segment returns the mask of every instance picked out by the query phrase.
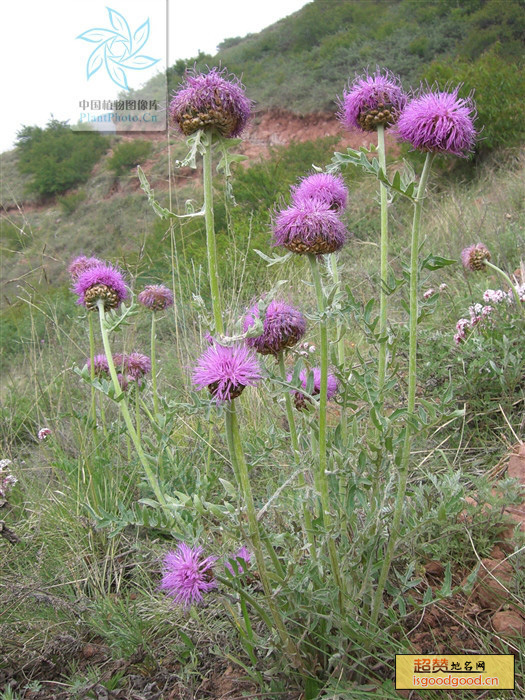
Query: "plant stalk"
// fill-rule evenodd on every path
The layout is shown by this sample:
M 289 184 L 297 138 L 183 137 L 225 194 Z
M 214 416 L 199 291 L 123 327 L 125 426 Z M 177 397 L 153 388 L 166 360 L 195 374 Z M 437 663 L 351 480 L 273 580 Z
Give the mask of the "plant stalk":
M 301 467 L 301 459 L 300 450 L 294 414 L 290 392 L 286 389 L 285 400 L 287 418 L 295 463 L 297 467 Z M 317 556 L 315 540 L 312 524 L 311 515 L 306 503 L 303 501 L 302 507 L 303 511 L 304 528 L 310 548 L 310 555 L 317 561 Z M 286 371 L 284 361 L 284 354 L 282 350 L 278 355 L 278 360 L 281 377 L 284 382 L 286 382 Z M 298 483 L 302 491 L 305 491 L 306 483 L 304 474 L 301 470 L 298 475 Z
M 332 570 L 339 592 L 339 601 L 342 613 L 344 609 L 342 582 L 334 539 L 331 532 L 332 518 L 330 510 L 329 491 L 328 481 L 326 473 L 327 467 L 327 393 L 328 371 L 328 336 L 326 319 L 320 318 L 320 344 L 321 364 L 319 418 L 319 466 L 317 474 L 317 482 L 319 487 L 323 521 L 328 539 L 328 547 Z M 317 300 L 318 310 L 321 317 L 325 312 L 325 299 L 322 287 L 318 260 L 316 255 L 308 254 Z
M 157 375 L 156 352 L 156 315 L 154 310 L 151 315 L 152 316 L 151 325 L 151 338 L 150 342 L 151 364 L 152 386 L 154 414 L 156 417 L 159 412 L 157 386 Z
M 231 451 L 230 458 L 235 465 L 235 471 L 246 508 L 250 540 L 253 547 L 261 582 L 266 596 L 272 619 L 287 655 L 294 665 L 299 668 L 303 667 L 299 652 L 286 630 L 280 611 L 274 599 L 262 548 L 262 540 L 256 513 L 247 466 L 241 441 L 236 412 L 235 400 L 231 400 L 226 411 L 226 422 L 228 438 L 228 445 Z
M 128 434 L 133 443 L 149 483 L 159 503 L 165 508 L 167 508 L 166 500 L 160 488 L 158 481 L 153 472 L 134 427 L 128 407 L 126 398 L 125 397 L 118 403 L 127 428 Z M 122 393 L 115 367 L 107 330 L 105 324 L 105 316 L 103 300 L 99 299 L 97 302 L 99 313 L 100 327 L 104 348 L 115 393 L 116 398 Z
M 419 238 L 421 227 L 421 217 L 428 179 L 434 155 L 430 151 L 427 155 L 421 176 L 414 208 L 411 242 L 409 322 L 409 351 L 407 413 L 402 459 L 399 471 L 399 481 L 394 510 L 392 526 L 385 555 L 372 605 L 371 618 L 371 625 L 376 626 L 379 615 L 383 594 L 397 542 L 403 509 L 407 483 L 415 408 L 416 387 L 417 379 L 417 335 L 418 313 L 418 264 Z
M 207 249 L 209 279 L 213 313 L 216 333 L 223 335 L 224 331 L 221 306 L 215 233 L 214 224 L 213 193 L 212 166 L 212 152 L 213 138 L 211 134 L 207 134 L 201 141 L 205 146 L 203 157 L 203 175 L 204 197 L 205 218 Z
M 388 297 L 386 293 L 386 288 L 388 273 L 388 251 L 389 247 L 388 230 L 388 191 L 384 183 L 379 182 L 381 214 L 380 221 L 381 228 L 380 249 L 380 300 L 379 333 L 378 382 L 379 393 L 381 405 L 383 401 L 383 393 L 386 376 L 387 354 L 387 330 L 388 308 Z M 379 165 L 386 175 L 386 154 L 384 125 L 380 124 L 377 128 Z

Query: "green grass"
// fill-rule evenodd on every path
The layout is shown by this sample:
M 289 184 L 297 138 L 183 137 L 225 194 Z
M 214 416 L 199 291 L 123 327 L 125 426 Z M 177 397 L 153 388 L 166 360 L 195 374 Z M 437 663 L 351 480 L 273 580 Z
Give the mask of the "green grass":
M 182 690 L 199 698 L 201 684 L 227 662 L 266 692 L 285 700 L 297 700 L 300 684 L 279 662 L 275 639 L 253 615 L 257 666 L 237 636 L 242 614 L 222 590 L 203 607 L 185 614 L 158 591 L 164 553 L 182 537 L 222 557 L 244 542 L 239 520 L 189 508 L 174 530 L 131 523 L 112 536 L 111 529 L 98 529 L 93 513 L 107 512 L 116 519 L 135 508 L 140 497 L 151 497 L 134 452 L 129 450 L 116 407 L 106 401 L 107 435 L 88 426 L 89 388 L 72 369 L 83 366 L 88 353 L 87 323 L 68 288 L 66 264 L 79 251 L 120 262 L 138 289 L 147 282 L 175 283 L 176 303 L 158 322 L 159 386 L 169 401 L 185 403 L 185 409 L 175 407 L 172 424 L 158 436 L 143 415 L 143 429 L 154 445 L 165 438 L 161 463 L 167 493 L 179 492 L 218 504 L 238 501 L 219 481 L 234 481 L 220 415 L 210 423 L 204 409 L 191 411 L 191 368 L 205 344 L 206 322 L 198 297 L 208 300 L 202 223 L 170 226 L 154 217 L 132 176 L 122 178 L 122 190 L 107 199 L 113 180 L 103 159 L 75 211 L 67 217 L 55 206 L 18 215 L 32 233 L 27 246 L 16 250 L 16 230 L 6 228 L 14 251 L 5 261 L 4 281 L 35 271 L 7 287 L 8 302 L 2 311 L 5 379 L 1 393 L 2 457 L 10 458 L 19 483 L 1 517 L 21 538 L 15 547 L 0 538 L 0 594 L 2 654 L 0 673 L 23 657 L 29 669 L 6 698 L 34 681 L 82 697 L 113 661 L 132 659 L 141 646 L 144 653 L 123 676 L 116 667 L 104 680 L 105 685 L 129 691 L 131 674 L 155 677 L 161 667 Z M 394 653 L 408 652 L 407 630 L 419 623 L 419 603 L 425 593 L 424 566 L 430 559 L 450 566 L 455 587 L 501 539 L 501 507 L 520 497 L 515 485 L 502 482 L 503 497 L 493 494 L 487 476 L 519 434 L 524 393 L 517 380 L 506 395 L 496 377 L 484 393 L 475 382 L 479 364 L 487 360 L 487 351 L 456 348 L 452 339 L 456 322 L 487 287 L 498 287 L 500 282 L 489 273 L 466 277 L 459 264 L 424 274 L 420 290 L 448 285 L 421 324 L 420 390 L 428 399 L 453 377 L 454 408 L 467 404 L 466 415 L 416 443 L 402 534 L 388 590 L 392 611 L 389 623 L 375 632 L 373 693 L 380 698 L 397 698 L 391 679 Z M 314 586 L 316 570 L 302 549 L 299 515 L 303 492 L 292 485 L 279 491 L 294 470 L 279 393 L 247 390 L 240 401 L 241 420 L 257 509 L 271 501 L 263 523 L 279 553 L 287 555 L 287 621 L 297 638 L 303 636 L 314 657 L 331 670 L 323 678 L 325 697 L 369 697 L 370 690 L 355 684 L 366 621 L 359 607 L 349 621 L 338 621 L 330 587 Z M 304 259 L 270 269 L 252 252 L 255 246 L 269 254 L 270 220 L 266 206 L 309 170 L 309 163 L 329 161 L 330 143 L 278 149 L 270 160 L 238 172 L 237 209 L 220 205 L 217 220 L 228 328 L 232 330 L 252 296 L 285 279 L 282 289 L 310 313 L 315 308 Z M 494 262 L 507 271 L 517 269 L 524 246 L 523 155 L 497 167 L 486 162 L 470 180 L 450 182 L 446 171 L 436 172 L 425 211 L 424 252 L 457 259 L 463 246 L 482 240 L 492 252 Z M 350 171 L 345 173 L 351 196 L 345 222 L 354 235 L 340 254 L 342 278 L 360 302 L 377 293 L 378 217 L 371 202 L 376 185 Z M 359 588 L 369 565 L 373 567 L 370 502 L 373 485 L 356 469 L 364 438 L 359 423 L 351 450 L 335 450 L 336 467 L 345 473 L 348 504 L 354 503 L 339 544 L 353 582 Z M 400 277 L 408 245 L 411 208 L 396 202 L 392 208 L 392 267 Z M 149 350 L 149 319 L 143 312 L 112 338 L 116 350 Z M 469 640 L 485 653 L 501 652 L 488 628 L 452 609 L 453 621 L 469 629 Z M 361 331 L 350 323 L 347 339 L 348 363 L 359 370 L 357 349 L 374 359 Z M 393 297 L 390 324 L 403 345 L 406 317 L 400 302 L 406 294 L 403 288 Z M 182 212 L 186 197 L 201 202 L 198 186 L 191 180 L 174 190 L 174 208 Z M 167 154 L 155 143 L 150 181 L 161 177 Z M 104 661 L 88 663 L 83 651 L 88 643 L 104 649 Z M 308 445 L 313 433 L 307 414 L 299 418 L 301 444 Z M 480 504 L 463 519 L 464 497 L 475 492 Z M 524 582 L 517 571 L 511 594 L 520 599 Z M 54 432 L 46 441 L 38 442 L 35 432 L 45 425 Z M 345 652 L 343 660 L 328 661 L 332 646 Z M 59 670 L 52 676 L 41 658 L 49 658 Z M 518 694 L 523 683 L 523 668 L 517 663 Z M 318 343 L 312 322 L 306 340 Z M 156 188 L 162 204 L 167 205 L 167 192 Z M 424 697 L 436 700 L 444 695 L 429 690 Z M 402 371 L 396 401 L 405 390 Z M 520 639 L 509 648 L 525 651 Z M 268 374 L 277 371 L 268 360 Z M 520 697 L 504 691 L 502 697 Z

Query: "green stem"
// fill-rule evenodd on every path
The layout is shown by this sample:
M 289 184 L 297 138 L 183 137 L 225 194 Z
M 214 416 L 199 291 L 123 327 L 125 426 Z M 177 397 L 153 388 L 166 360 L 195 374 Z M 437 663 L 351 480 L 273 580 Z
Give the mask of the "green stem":
M 95 353 L 94 334 L 93 319 L 91 314 L 88 314 L 89 330 L 89 339 L 90 361 L 91 396 L 91 416 L 94 422 L 96 431 L 96 415 L 95 388 L 93 384 L 95 377 L 95 372 L 94 357 Z
M 320 348 L 321 362 L 319 418 L 319 467 L 317 477 L 322 509 L 322 516 L 328 539 L 328 547 L 332 570 L 339 592 L 339 600 L 342 613 L 344 609 L 342 582 L 334 539 L 331 532 L 332 526 L 332 518 L 330 510 L 329 490 L 326 472 L 327 468 L 327 394 L 328 372 L 328 343 L 327 324 L 325 319 L 321 318 L 320 325 Z M 318 260 L 316 255 L 308 254 L 317 300 L 318 310 L 321 317 L 325 312 L 325 299 L 322 287 Z
M 345 347 L 344 338 L 342 335 L 342 323 L 339 317 L 336 323 L 337 347 L 337 353 L 339 368 L 342 373 L 344 373 L 345 357 Z M 339 291 L 341 286 L 336 254 L 334 253 L 329 256 L 330 271 L 334 282 Z M 341 429 L 341 436 L 343 445 L 346 445 L 347 435 L 347 422 L 346 407 L 344 404 L 341 409 L 341 417 L 340 421 Z
M 131 439 L 137 452 L 140 461 L 150 485 L 159 503 L 166 508 L 167 504 L 158 482 L 154 474 L 135 430 L 128 407 L 126 398 L 125 397 L 118 403 L 127 428 L 128 435 Z M 97 303 L 99 311 L 100 328 L 105 352 L 116 398 L 122 393 L 114 363 L 105 322 L 104 302 L 99 299 Z
M 134 386 L 135 396 L 135 418 L 136 430 L 137 438 L 140 443 L 141 437 L 140 411 L 140 402 L 139 389 L 138 384 Z
M 226 411 L 226 425 L 229 436 L 228 443 L 232 450 L 231 459 L 236 465 L 236 474 L 238 474 L 239 485 L 246 508 L 250 540 L 253 547 L 261 582 L 266 596 L 272 619 L 288 657 L 296 667 L 303 667 L 298 650 L 287 632 L 278 607 L 273 597 L 273 593 L 263 553 L 261 536 L 257 519 L 254 501 L 247 467 L 242 446 L 236 413 L 235 401 L 231 400 Z
M 417 375 L 417 335 L 418 313 L 418 264 L 419 236 L 421 228 L 421 217 L 428 179 L 434 155 L 427 153 L 417 192 L 414 208 L 411 243 L 409 321 L 409 350 L 407 416 L 405 430 L 402 459 L 399 471 L 399 481 L 394 510 L 392 526 L 385 555 L 372 605 L 371 618 L 372 627 L 376 625 L 379 615 L 383 594 L 397 542 L 403 509 L 407 483 L 415 406 Z
M 152 388 L 153 397 L 154 415 L 157 416 L 159 412 L 158 402 L 157 383 L 156 347 L 156 316 L 154 310 L 151 315 L 152 316 L 151 327 L 151 338 L 150 342 L 151 364 Z
M 381 404 L 383 400 L 383 392 L 386 376 L 387 354 L 387 339 L 388 298 L 385 290 L 387 282 L 388 270 L 388 249 L 389 245 L 388 234 L 388 193 L 386 185 L 380 182 L 381 227 L 380 252 L 380 300 L 379 333 L 378 384 Z M 377 130 L 379 165 L 386 175 L 386 163 L 385 130 L 383 125 L 379 125 Z
M 294 456 L 294 460 L 297 467 L 301 467 L 301 459 L 300 450 L 294 414 L 290 392 L 286 389 L 285 400 L 287 418 Z M 311 515 L 303 498 L 302 508 L 303 510 L 304 528 L 310 547 L 310 553 L 313 559 L 317 561 L 317 555 Z M 284 382 L 286 382 L 286 371 L 284 361 L 284 353 L 281 351 L 278 355 L 278 360 L 281 377 Z M 304 494 L 306 483 L 304 474 L 301 470 L 298 475 L 298 484 Z
M 213 313 L 216 333 L 224 334 L 220 296 L 219 281 L 217 263 L 217 256 L 214 223 L 213 194 L 212 179 L 212 148 L 213 138 L 211 134 L 208 134 L 201 140 L 205 147 L 203 158 L 203 176 L 204 198 L 207 252 L 209 279 Z
M 484 263 L 489 267 L 498 273 L 509 285 L 513 294 L 518 309 L 524 317 L 525 315 L 525 306 L 521 300 L 518 293 L 516 286 L 511 280 L 509 276 L 502 270 L 488 260 L 484 260 Z

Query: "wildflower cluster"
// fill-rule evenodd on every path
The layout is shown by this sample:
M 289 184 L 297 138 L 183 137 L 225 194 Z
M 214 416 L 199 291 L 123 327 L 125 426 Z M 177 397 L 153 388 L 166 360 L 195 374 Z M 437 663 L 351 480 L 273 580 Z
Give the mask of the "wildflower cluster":
M 17 482 L 17 478 L 10 473 L 9 466 L 12 462 L 8 459 L 2 459 L 0 462 L 0 499 L 4 501 L 6 500 L 9 493 L 12 488 Z
M 137 352 L 133 352 L 128 354 L 116 353 L 112 356 L 116 368 L 120 386 L 123 391 L 127 389 L 130 381 L 136 382 L 139 387 L 147 374 L 151 372 L 151 360 L 147 355 Z M 96 354 L 93 359 L 94 375 L 99 378 L 105 378 L 109 379 L 110 375 L 109 364 L 106 354 Z M 86 358 L 86 366 L 89 372 L 92 365 L 91 358 Z

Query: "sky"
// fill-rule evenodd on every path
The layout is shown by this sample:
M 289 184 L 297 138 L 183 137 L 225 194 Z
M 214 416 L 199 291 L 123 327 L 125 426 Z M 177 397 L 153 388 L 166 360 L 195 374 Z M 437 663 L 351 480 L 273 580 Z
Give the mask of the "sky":
M 104 66 L 86 80 L 87 61 L 96 43 L 76 38 L 90 29 L 101 28 L 107 32 L 110 25 L 109 8 L 125 17 L 132 33 L 138 32 L 148 18 L 151 32 L 143 50 L 157 64 L 146 70 L 126 72 L 137 81 L 139 76 L 148 79 L 178 59 L 192 58 L 201 51 L 215 55 L 217 46 L 225 39 L 257 32 L 306 5 L 310 0 L 265 0 L 261 3 L 250 0 L 202 0 L 195 2 L 183 0 L 48 0 L 13 0 L 3 4 L 0 42 L 2 106 L 0 136 L 0 153 L 13 148 L 17 133 L 22 125 L 45 126 L 50 118 L 75 121 L 78 117 L 78 106 L 83 99 L 106 96 L 116 97 L 119 89 L 103 70 Z M 166 26 L 166 2 L 168 2 L 168 26 Z

